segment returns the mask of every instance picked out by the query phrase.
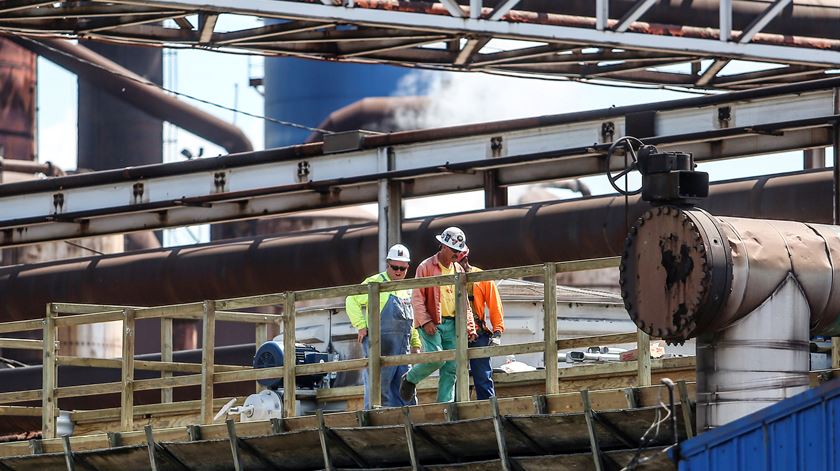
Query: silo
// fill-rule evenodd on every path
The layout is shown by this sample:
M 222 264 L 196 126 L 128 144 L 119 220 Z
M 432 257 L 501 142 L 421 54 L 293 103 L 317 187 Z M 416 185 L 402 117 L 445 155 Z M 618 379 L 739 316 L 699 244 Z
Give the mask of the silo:
M 33 160 L 35 153 L 35 97 L 36 55 L 4 38 L 0 38 L 0 157 L 10 159 Z
M 78 82 L 78 169 L 102 170 L 157 163 L 162 162 L 163 122 L 130 105 L 80 78 Z M 162 51 L 158 48 L 107 44 L 87 41 L 85 46 L 153 82 L 163 84 Z
M 382 97 L 392 95 L 397 89 L 400 79 L 410 73 L 411 69 L 384 65 L 339 63 L 290 58 L 265 58 L 265 114 L 272 118 L 315 127 L 336 110 L 367 97 Z M 305 142 L 311 132 L 266 121 L 265 134 L 265 148 L 281 147 Z

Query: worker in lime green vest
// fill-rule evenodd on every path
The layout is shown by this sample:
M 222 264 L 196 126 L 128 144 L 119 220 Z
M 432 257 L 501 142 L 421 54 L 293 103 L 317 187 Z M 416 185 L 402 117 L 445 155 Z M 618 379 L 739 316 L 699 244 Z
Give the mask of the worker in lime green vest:
M 382 355 L 396 355 L 419 352 L 421 346 L 418 332 L 413 328 L 414 318 L 411 302 L 412 290 L 400 290 L 380 293 L 381 338 L 380 342 Z M 362 283 L 397 281 L 405 278 L 410 264 L 410 252 L 404 245 L 396 244 L 389 249 L 386 259 L 386 270 L 366 278 Z M 400 377 L 410 369 L 407 365 L 382 367 L 381 374 L 381 405 L 389 407 L 397 407 L 417 403 L 414 399 L 404 401 L 400 399 L 399 391 Z M 368 332 L 367 293 L 347 297 L 345 303 L 347 313 L 352 325 L 358 332 L 357 341 L 362 344 L 364 354 L 367 358 L 369 345 Z M 366 369 L 363 370 L 364 390 L 364 409 L 370 409 L 370 391 Z

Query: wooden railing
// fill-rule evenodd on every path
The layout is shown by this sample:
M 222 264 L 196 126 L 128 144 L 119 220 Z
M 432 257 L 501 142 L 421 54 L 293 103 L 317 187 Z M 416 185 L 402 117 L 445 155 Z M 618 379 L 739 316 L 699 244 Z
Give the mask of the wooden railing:
M 381 384 L 381 367 L 453 360 L 456 364 L 456 401 L 467 401 L 469 393 L 468 360 L 474 358 L 543 352 L 545 368 L 545 394 L 559 393 L 558 350 L 583 346 L 638 342 L 640 353 L 637 364 L 639 386 L 650 385 L 650 355 L 644 355 L 649 339 L 645 334 L 637 332 L 576 339 L 558 340 L 556 310 L 556 273 L 618 267 L 619 257 L 552 263 L 443 276 L 295 291 L 272 294 L 153 307 L 113 306 L 58 303 L 48 304 L 45 319 L 4 323 L 0 324 L 0 333 L 43 330 L 43 340 L 0 339 L 0 348 L 43 349 L 42 389 L 36 390 L 0 393 L 0 405 L 40 400 L 43 438 L 56 437 L 57 399 L 104 394 L 120 394 L 120 430 L 127 431 L 134 429 L 134 391 L 161 390 L 161 410 L 173 401 L 172 388 L 188 386 L 201 386 L 200 401 L 183 401 L 186 409 L 199 411 L 201 424 L 211 424 L 214 410 L 214 386 L 218 384 L 283 377 L 285 391 L 295 391 L 296 376 L 356 370 L 368 368 L 370 390 L 378 391 Z M 257 346 L 267 341 L 270 325 L 282 325 L 284 352 L 295 352 L 295 315 L 297 302 L 362 294 L 368 294 L 368 312 L 379 312 L 379 292 L 454 284 L 456 299 L 456 348 L 452 350 L 389 356 L 381 356 L 379 316 L 369 316 L 368 325 L 370 342 L 369 357 L 316 364 L 296 365 L 288 360 L 284 366 L 258 369 L 247 366 L 216 365 L 214 357 L 216 321 L 230 321 L 254 324 Z M 472 282 L 525 277 L 542 277 L 544 285 L 544 341 L 469 349 L 466 329 L 467 283 Z M 87 358 L 57 355 L 58 327 L 122 321 L 122 355 L 120 359 Z M 173 362 L 172 323 L 174 319 L 198 319 L 203 323 L 202 364 Z M 57 367 L 61 365 L 121 368 L 120 382 L 58 387 Z M 142 319 L 161 319 L 161 361 L 139 361 L 134 358 L 135 322 Z M 234 310 L 283 305 L 283 314 L 234 312 Z M 294 393 L 284 395 L 284 417 L 297 415 Z M 135 380 L 134 372 L 140 370 L 161 372 L 161 378 Z M 0 406 L 0 413 L 24 413 L 20 406 Z M 381 407 L 380 394 L 371 394 L 371 407 Z M 35 407 L 27 412 L 33 416 Z M 85 411 L 89 416 L 97 411 Z

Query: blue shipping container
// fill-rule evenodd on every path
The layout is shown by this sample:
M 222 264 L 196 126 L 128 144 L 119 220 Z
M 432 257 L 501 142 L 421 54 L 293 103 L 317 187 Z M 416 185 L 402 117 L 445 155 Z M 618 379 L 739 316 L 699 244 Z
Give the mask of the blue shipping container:
M 752 471 L 771 470 L 831 470 L 840 471 L 840 378 L 788 399 L 719 428 L 700 435 L 682 444 L 678 464 L 679 471 L 746 470 Z

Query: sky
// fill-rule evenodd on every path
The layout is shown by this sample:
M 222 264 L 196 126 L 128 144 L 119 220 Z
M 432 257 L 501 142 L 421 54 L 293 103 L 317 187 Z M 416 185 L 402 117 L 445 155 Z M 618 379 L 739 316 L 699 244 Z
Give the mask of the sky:
M 395 95 L 410 95 L 420 88 L 427 88 L 434 101 L 433 112 L 423 124 L 429 126 L 442 126 L 589 110 L 697 96 L 671 91 L 606 87 L 572 82 L 503 77 L 478 73 L 445 73 L 414 71 L 398 85 Z M 260 92 L 248 84 L 250 78 L 262 77 L 262 57 L 188 49 L 165 51 L 164 58 L 164 87 L 256 115 L 263 115 L 263 100 Z M 38 63 L 38 161 L 50 161 L 66 169 L 76 169 L 76 76 L 40 57 Z M 779 154 L 771 159 L 759 157 L 701 164 L 698 169 L 709 172 L 712 181 L 803 169 L 801 152 Z M 482 191 L 463 193 L 454 198 L 448 195 L 406 201 L 405 216 L 411 218 L 440 213 L 442 208 L 451 213 L 483 208 Z M 182 149 L 196 156 L 203 147 L 203 156 L 223 155 L 223 149 L 196 136 L 167 124 L 164 131 L 164 162 L 183 160 Z M 241 127 L 257 150 L 264 148 L 263 119 L 243 115 L 186 99 L 189 103 Z M 207 230 L 194 228 L 189 232 L 180 231 L 167 235 L 166 245 L 178 245 L 207 239 Z M 222 15 L 216 30 L 258 26 L 256 20 Z M 612 189 L 602 175 L 583 179 L 595 195 L 611 193 Z M 515 203 L 525 188 L 513 187 L 509 194 L 511 203 Z M 550 190 L 561 198 L 578 196 L 567 190 Z M 376 213 L 376 205 L 364 205 L 371 213 Z M 737 72 L 737 64 L 728 73 Z

